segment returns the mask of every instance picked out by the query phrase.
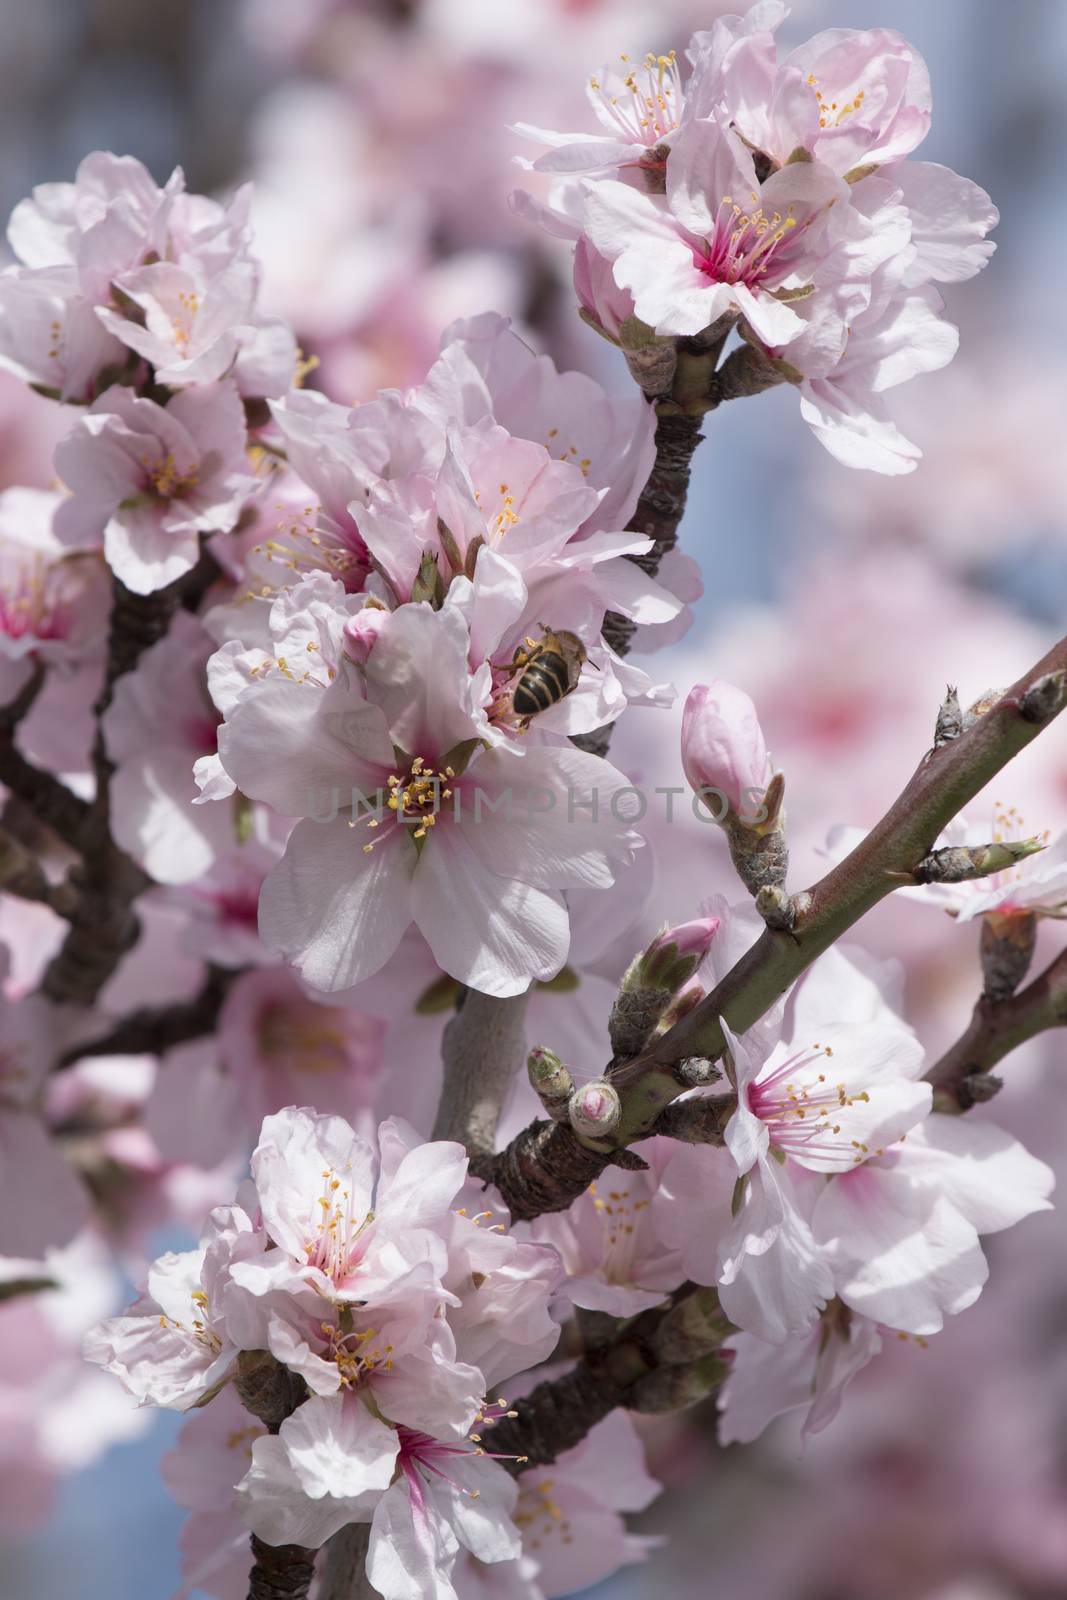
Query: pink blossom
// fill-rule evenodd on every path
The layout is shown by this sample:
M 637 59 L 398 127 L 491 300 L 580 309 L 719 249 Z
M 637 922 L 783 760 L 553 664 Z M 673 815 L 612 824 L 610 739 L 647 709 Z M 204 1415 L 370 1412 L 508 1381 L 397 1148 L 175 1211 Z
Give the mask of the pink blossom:
M 232 1375 L 237 1353 L 227 1330 L 223 1305 L 232 1262 L 248 1252 L 257 1253 L 263 1247 L 246 1214 L 237 1205 L 214 1212 L 197 1250 L 162 1255 L 149 1270 L 145 1292 L 122 1316 L 103 1321 L 86 1335 L 83 1348 L 86 1359 L 114 1375 L 140 1402 L 184 1411 L 209 1399 Z
M 753 6 L 745 18 L 721 18 L 709 32 L 696 34 L 689 51 L 694 67 L 689 98 L 699 116 L 713 115 L 736 128 L 745 141 L 780 165 L 799 149 L 843 175 L 865 165 L 880 165 L 909 155 L 924 138 L 930 123 L 931 90 L 927 68 L 916 50 L 892 30 L 829 29 L 814 36 L 777 63 L 773 31 L 786 14 L 785 6 Z
M 238 1488 L 244 1515 L 255 1532 L 272 1543 L 298 1542 L 315 1548 L 350 1521 L 372 1523 L 366 1573 L 373 1587 L 388 1600 L 406 1600 L 413 1592 L 446 1600 L 454 1593 L 448 1577 L 462 1545 L 484 1562 L 511 1560 L 519 1554 L 519 1536 L 509 1516 L 518 1495 L 513 1480 L 474 1444 L 463 1438 L 442 1440 L 407 1426 L 389 1427 L 352 1396 L 310 1399 L 283 1423 L 278 1437 L 254 1441 L 252 1467 Z
M 645 1141 L 640 1152 L 650 1163 L 650 1172 L 611 1173 L 594 1184 L 564 1212 L 545 1215 L 531 1224 L 531 1237 L 558 1250 L 568 1274 L 560 1292 L 573 1305 L 625 1318 L 659 1303 L 685 1279 L 681 1253 L 656 1225 L 663 1211 L 652 1204 L 674 1146 L 666 1141 Z
M 329 1006 L 308 997 L 291 972 L 260 968 L 240 975 L 230 990 L 220 1012 L 217 1049 L 228 1073 L 239 1086 L 247 1118 L 256 1130 L 265 1116 L 300 1101 L 313 1100 L 318 1111 L 336 1113 L 355 1123 L 368 1114 L 385 1068 L 382 1046 L 386 1027 L 381 1021 L 353 1007 Z
M 160 883 L 181 883 L 201 877 L 221 852 L 235 843 L 235 822 L 231 804 L 197 807 L 193 767 L 198 758 L 215 749 L 218 718 L 205 693 L 203 674 L 210 643 L 194 616 L 179 609 L 166 635 L 142 655 L 135 670 L 119 679 L 102 724 L 108 752 L 116 768 L 111 784 L 112 826 L 115 838 Z
M 56 468 L 74 494 L 58 511 L 55 525 L 59 537 L 75 545 L 92 544 L 102 539 L 105 557 L 115 574 L 135 593 L 145 594 L 166 586 L 191 569 L 198 559 L 201 532 L 231 530 L 255 484 L 246 471 L 244 413 L 234 385 L 229 381 L 177 395 L 164 407 L 116 386 L 106 391 L 56 449 Z
M 251 1166 L 260 1210 L 272 1244 L 260 1260 L 238 1272 L 239 1282 L 252 1292 L 268 1293 L 276 1287 L 311 1288 L 330 1301 L 365 1303 L 384 1293 L 403 1272 L 428 1260 L 438 1277 L 445 1269 L 448 1254 L 437 1233 L 451 1216 L 451 1204 L 466 1175 L 466 1157 L 461 1147 L 445 1141 L 417 1147 L 413 1133 L 390 1120 L 380 1126 L 377 1152 L 339 1116 L 323 1116 L 290 1107 L 265 1119 Z
M 24 661 L 30 654 L 54 666 L 72 665 L 99 647 L 106 634 L 107 600 L 106 571 L 97 555 L 70 553 L 54 535 L 52 525 L 61 496 L 41 490 L 14 487 L 0 494 L 0 651 L 3 700 L 11 700 L 25 675 Z
M 568 748 L 528 748 L 521 757 L 501 747 L 476 753 L 467 766 L 469 741 L 483 738 L 485 719 L 476 715 L 468 663 L 469 637 L 457 611 L 416 605 L 397 610 L 363 669 L 368 700 L 348 667 L 323 691 L 312 682 L 266 681 L 241 697 L 219 733 L 222 763 L 243 792 L 284 814 L 304 817 L 290 836 L 282 862 L 267 879 L 260 902 L 260 929 L 267 943 L 292 959 L 316 989 L 344 989 L 379 970 L 414 919 L 445 970 L 489 993 L 516 993 L 536 977 L 551 977 L 567 957 L 567 922 L 561 888 L 610 884 L 614 862 L 630 852 L 632 834 L 609 810 L 621 777 L 607 763 Z M 598 791 L 599 821 L 568 803 L 566 785 L 583 798 Z M 353 795 L 380 799 L 382 814 L 352 813 Z M 475 813 L 475 789 L 495 803 L 495 814 Z M 518 826 L 505 822 L 508 794 L 524 815 Z M 535 789 L 546 801 L 525 804 Z
M 803 1437 L 822 1431 L 837 1416 L 849 1382 L 882 1351 L 882 1339 L 876 1324 L 841 1309 L 840 1303 L 834 1301 L 812 1331 L 791 1339 L 785 1346 L 771 1344 L 746 1332 L 731 1336 L 728 1345 L 733 1354 L 729 1374 L 720 1391 L 720 1437 L 723 1444 L 752 1442 L 777 1417 L 793 1412 L 803 1412 Z
M 648 1472 L 642 1442 L 628 1414 L 620 1409 L 593 1427 L 579 1445 L 561 1454 L 549 1469 L 531 1469 L 517 1476 L 518 1498 L 512 1517 L 524 1541 L 521 1572 L 509 1573 L 516 1590 L 501 1590 L 501 1599 L 534 1600 L 567 1594 L 603 1580 L 623 1566 L 644 1560 L 657 1541 L 628 1533 L 622 1512 L 643 1512 L 660 1493 L 660 1486 Z M 494 1572 L 483 1573 L 484 1588 L 475 1582 L 474 1563 L 458 1566 L 454 1579 L 460 1600 L 495 1599 Z
M 819 1197 L 812 1215 L 812 1232 L 831 1265 L 838 1294 L 855 1312 L 917 1336 L 939 1332 L 946 1314 L 954 1315 L 975 1303 L 988 1273 L 978 1236 L 1008 1228 L 1034 1212 L 1051 1209 L 1048 1197 L 1054 1182 L 1050 1169 L 992 1123 L 935 1114 L 910 1132 L 907 1140 L 836 1179 Z
M 801 162 L 781 169 L 760 184 L 749 152 L 734 133 L 709 122 L 689 122 L 679 131 L 667 162 L 667 191 L 662 199 L 609 179 L 585 185 L 584 228 L 594 246 L 614 262 L 615 281 L 633 294 L 636 314 L 661 334 L 696 334 L 726 313 L 740 313 L 760 340 L 770 345 L 786 344 L 801 328 L 796 312 L 774 293 L 786 284 L 809 285 L 826 255 L 835 248 L 837 225 L 831 226 L 831 206 L 842 216 L 848 211 L 849 186 L 822 164 Z
M 448 1323 L 456 1340 L 457 1358 L 478 1368 L 488 1388 L 500 1383 L 517 1371 L 535 1367 L 551 1355 L 559 1339 L 559 1326 L 550 1314 L 550 1302 L 563 1277 L 563 1266 L 554 1247 L 514 1236 L 506 1226 L 507 1212 L 490 1189 L 470 1178 L 459 1196 L 466 1204 L 454 1208 L 448 1239 L 448 1266 L 442 1285 L 457 1301 L 448 1310 Z
M 608 63 L 587 80 L 587 100 L 607 134 L 561 134 L 519 122 L 513 131 L 550 147 L 548 152 L 531 163 L 522 159 L 520 164 L 538 172 L 561 174 L 616 172 L 619 168 L 633 167 L 661 169 L 663 160 L 658 148 L 667 144 L 684 117 L 685 100 L 675 51 L 663 54 L 648 53 L 640 64 L 623 57 L 619 68 Z
M 710 685 L 697 685 L 689 692 L 683 713 L 681 737 L 683 766 L 687 780 L 694 791 L 713 790 L 724 796 L 734 814 L 754 811 L 762 799 L 773 772 L 755 706 L 745 691 L 718 679 Z
M 654 455 L 654 412 L 637 392 L 609 393 L 582 372 L 559 371 L 547 355 L 536 355 L 500 315 L 486 314 L 455 323 L 444 331 L 441 354 L 427 376 L 416 403 L 430 415 L 460 417 L 470 425 L 489 414 L 512 435 L 542 443 L 552 457 L 579 466 L 586 481 L 600 493 L 598 505 L 582 525 L 583 534 L 626 527 L 651 468 Z

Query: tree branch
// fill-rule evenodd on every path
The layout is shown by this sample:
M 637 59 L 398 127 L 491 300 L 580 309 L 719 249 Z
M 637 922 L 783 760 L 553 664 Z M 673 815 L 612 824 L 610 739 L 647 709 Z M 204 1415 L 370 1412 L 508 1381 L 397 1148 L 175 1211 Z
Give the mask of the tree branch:
M 947 1111 L 966 1110 L 979 1101 L 989 1098 L 1000 1084 L 988 1076 L 995 1065 L 1017 1047 L 1046 1030 L 1067 1026 L 1067 950 L 1063 951 L 1029 986 L 1011 997 L 997 1000 L 983 994 L 977 1001 L 969 1025 L 961 1037 L 925 1075 L 935 1089 L 935 1109 Z
M 152 881 L 114 842 L 111 834 L 110 781 L 115 767 L 107 752 L 100 722 L 111 703 L 116 681 L 134 669 L 143 653 L 165 636 L 172 617 L 186 596 L 199 593 L 206 574 L 217 571 L 211 557 L 204 557 L 191 572 L 168 587 L 144 596 L 133 593 L 114 578 L 104 685 L 94 708 L 96 731 L 92 761 L 96 783 L 95 797 L 83 814 L 73 842 L 83 861 L 71 874 L 71 882 L 78 895 L 70 914 L 71 925 L 62 947 L 43 974 L 42 992 L 55 1002 L 90 1006 L 139 936 L 140 924 L 131 907 Z
M 62 1055 L 56 1063 L 56 1070 L 61 1070 L 88 1056 L 134 1054 L 161 1054 L 178 1045 L 210 1034 L 214 1031 L 223 1002 L 242 969 L 231 969 L 209 966 L 203 985 L 196 995 L 187 1000 L 162 1006 L 141 1008 L 118 1020 L 109 1031 L 93 1040 L 76 1045 Z
M 724 1053 L 723 1018 L 739 1035 L 749 1029 L 814 961 L 901 881 L 908 881 L 948 822 L 1063 709 L 1067 651 L 1065 637 L 965 731 L 928 752 L 898 799 L 860 844 L 809 891 L 792 899 L 796 919 L 790 932 L 767 928 L 721 982 L 671 1029 L 637 1057 L 611 1067 L 607 1074 L 622 1100 L 623 1113 L 617 1142 L 622 1146 L 647 1134 L 663 1108 L 687 1088 L 680 1066 L 690 1056 L 716 1060 Z M 505 1151 L 476 1163 L 477 1175 L 499 1187 L 515 1218 L 530 1218 L 548 1211 L 565 1209 L 614 1157 L 583 1149 L 564 1124 L 534 1122 Z
M 35 820 L 46 824 L 65 842 L 72 845 L 79 836 L 90 808 L 52 774 L 40 770 L 27 760 L 16 747 L 15 740 L 19 725 L 32 708 L 44 684 L 45 672 L 42 663 L 36 661 L 30 676 L 20 692 L 10 703 L 0 709 L 0 783 L 31 812 Z
M 316 1600 L 379 1600 L 378 1591 L 371 1586 L 366 1574 L 366 1562 L 369 1545 L 370 1523 L 353 1523 L 344 1527 L 328 1541 L 325 1547 Z
M 284 1420 L 306 1399 L 308 1391 L 302 1378 L 277 1361 L 266 1351 L 242 1351 L 238 1358 L 238 1369 L 234 1387 L 244 1407 L 265 1425 L 270 1433 L 277 1434 Z M 306 1600 L 314 1574 L 316 1550 L 290 1544 L 271 1546 L 253 1534 L 250 1539 L 252 1562 L 247 1600 Z
M 501 1000 L 469 989 L 443 1031 L 444 1078 L 439 1106 L 431 1138 L 461 1142 L 473 1156 L 493 1152 L 500 1113 L 516 1074 L 526 1058 L 524 1023 L 529 993 Z
M 545 1380 L 511 1407 L 513 1413 L 493 1424 L 490 1449 L 514 1475 L 548 1464 L 579 1443 L 593 1427 L 619 1406 L 643 1412 L 661 1412 L 685 1408 L 707 1397 L 727 1375 L 728 1367 L 718 1351 L 735 1331 L 720 1309 L 716 1290 L 683 1283 L 664 1303 L 624 1322 L 616 1322 L 614 1336 L 588 1349 L 576 1366 L 557 1378 Z

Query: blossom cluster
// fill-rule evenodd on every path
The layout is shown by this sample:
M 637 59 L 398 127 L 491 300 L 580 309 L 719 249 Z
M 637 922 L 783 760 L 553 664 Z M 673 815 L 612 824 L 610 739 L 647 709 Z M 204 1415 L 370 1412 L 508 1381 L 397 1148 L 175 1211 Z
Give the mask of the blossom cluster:
M 785 798 L 835 862 L 864 839 L 838 795 L 842 748 L 884 801 L 904 695 L 873 640 L 914 655 L 897 615 L 879 613 L 888 565 L 853 583 L 806 571 L 790 590 L 791 621 L 676 658 L 687 699 L 634 660 L 684 637 L 701 577 L 672 543 L 679 515 L 677 434 L 728 393 L 610 392 L 584 372 L 561 370 L 496 311 L 451 320 L 426 361 L 344 405 L 273 309 L 248 187 L 225 202 L 188 193 L 179 170 L 161 187 L 135 159 L 98 153 L 15 208 L 0 286 L 0 365 L 53 407 L 54 483 L 0 492 L 0 752 L 5 806 L 0 847 L 0 1341 L 36 1347 L 4 1380 L 14 1442 L 0 1463 L 17 1515 L 37 1515 L 57 1477 L 141 1425 L 120 1397 L 189 1414 L 163 1475 L 187 1519 L 180 1593 L 243 1600 L 256 1544 L 320 1550 L 351 1525 L 367 1530 L 366 1581 L 385 1600 L 547 1600 L 597 1582 L 652 1549 L 623 1519 L 652 1503 L 686 1433 L 677 1416 L 645 1434 L 640 1418 L 716 1394 L 721 1440 L 746 1443 L 787 1412 L 806 1436 L 837 1416 L 847 1385 L 891 1340 L 925 1348 L 980 1297 L 989 1272 L 982 1239 L 1049 1209 L 1054 1175 L 1006 1125 L 937 1091 L 934 991 L 980 950 L 984 1008 L 1011 996 L 1067 907 L 1067 832 L 1030 834 L 1015 810 L 998 806 L 991 828 L 957 817 L 893 898 L 908 971 L 851 944 L 828 948 L 759 1014 L 723 1001 L 715 1049 L 659 1064 L 655 1046 L 771 938 L 786 951 L 808 896 L 789 896 Z M 930 124 L 930 82 L 916 50 L 889 30 L 830 30 L 778 59 L 779 0 L 696 33 L 688 49 L 597 70 L 587 89 L 601 132 L 519 131 L 546 146 L 516 207 L 571 243 L 581 311 L 647 377 L 659 356 L 714 383 L 737 357 L 758 382 L 797 386 L 803 415 L 838 461 L 890 474 L 911 471 L 919 453 L 887 418 L 882 392 L 954 355 L 939 290 L 982 269 L 996 211 L 976 184 L 914 156 Z M 582 1350 L 582 1384 L 609 1372 L 623 1346 L 614 1408 L 545 1469 L 513 1449 L 527 1403 Z M 505 1087 L 477 1084 L 470 1147 L 440 1136 L 459 1077 L 479 1063 L 464 1026 L 482 1016 Z M 992 674 L 1033 644 L 961 609 L 951 643 Z M 160 1255 L 123 1316 L 100 1262 L 106 1244 L 137 1277 L 162 1226 L 198 1234 L 199 1247 Z M 846 683 L 825 644 L 831 602 L 865 630 L 870 684 Z M 673 773 L 724 832 L 647 815 L 641 795 Z M 996 690 L 963 713 L 952 690 L 937 724 L 940 746 L 999 703 Z M 1053 826 L 1066 775 L 1054 756 L 1034 788 Z M 652 1061 L 639 1123 L 625 1088 Z M 508 1210 L 517 1171 L 537 1202 Z M 832 682 L 814 697 L 810 651 Z M 923 633 L 948 630 L 942 596 Z
M 515 204 L 553 233 L 575 241 L 575 289 L 586 314 L 609 337 L 630 346 L 646 335 L 715 337 L 733 327 L 768 361 L 772 377 L 798 386 L 802 416 L 833 455 L 847 465 L 893 474 L 912 471 L 921 452 L 894 427 L 881 396 L 910 377 L 945 366 L 956 352 L 958 331 L 942 317 L 940 286 L 969 279 L 985 265 L 994 247 L 985 240 L 998 215 L 983 189 L 939 164 L 910 159 L 931 125 L 931 81 L 920 55 L 899 35 L 887 29 L 828 29 L 778 60 L 775 33 L 788 13 L 783 0 L 760 0 L 742 16 L 725 16 L 691 38 L 684 65 L 676 51 L 608 64 L 588 78 L 588 101 L 602 132 L 561 133 L 520 123 L 517 130 L 549 148 L 524 166 L 553 178 L 547 201 L 521 191 Z
M 598 1493 L 586 1494 L 576 1566 L 568 1558 L 576 1531 L 536 1472 L 512 1478 L 494 1458 L 491 1429 L 509 1409 L 500 1384 L 551 1354 L 559 1334 L 548 1308 L 563 1271 L 555 1250 L 511 1236 L 466 1180 L 466 1155 L 455 1143 L 426 1143 L 396 1119 L 381 1123 L 374 1147 L 338 1118 L 290 1108 L 266 1119 L 238 1203 L 214 1210 L 198 1250 L 161 1257 L 150 1271 L 145 1294 L 125 1315 L 102 1323 L 86 1337 L 86 1356 L 115 1375 L 140 1402 L 185 1411 L 211 1403 L 211 1411 L 189 1423 L 165 1471 L 169 1484 L 192 1512 L 185 1539 L 188 1580 L 217 1592 L 229 1564 L 247 1579 L 247 1527 L 268 1542 L 316 1548 L 349 1523 L 370 1523 L 367 1575 L 374 1590 L 390 1600 L 477 1593 L 479 1563 L 502 1567 L 499 1592 L 536 1598 L 592 1581 L 641 1548 L 624 1534 L 617 1511 L 642 1508 L 658 1490 L 645 1471 L 633 1429 L 621 1416 L 574 1454 L 570 1469 L 586 1487 L 591 1454 L 619 1452 L 619 1474 Z M 306 1385 L 306 1397 L 271 1435 L 223 1393 L 242 1370 L 242 1352 L 267 1352 Z

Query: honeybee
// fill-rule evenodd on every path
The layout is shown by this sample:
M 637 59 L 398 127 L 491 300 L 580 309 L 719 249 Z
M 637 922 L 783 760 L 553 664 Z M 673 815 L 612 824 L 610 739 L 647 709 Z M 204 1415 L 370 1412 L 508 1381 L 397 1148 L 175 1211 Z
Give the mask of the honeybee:
M 542 639 L 538 642 L 528 638 L 524 641 L 526 648 L 517 651 L 510 667 L 511 671 L 521 673 L 512 693 L 512 706 L 524 730 L 533 717 L 559 702 L 576 687 L 582 667 L 587 658 L 586 648 L 575 634 L 566 630 L 553 631 L 542 623 Z

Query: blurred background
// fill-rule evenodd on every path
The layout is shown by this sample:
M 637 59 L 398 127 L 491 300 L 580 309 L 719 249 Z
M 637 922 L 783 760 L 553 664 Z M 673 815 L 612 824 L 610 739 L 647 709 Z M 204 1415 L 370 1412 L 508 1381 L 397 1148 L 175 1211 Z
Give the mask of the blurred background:
M 1062 169 L 1067 132 L 1067 4 L 1052 0 L 798 0 L 782 35 L 786 46 L 825 26 L 889 26 L 908 36 L 932 69 L 936 116 L 921 156 L 952 166 L 988 188 L 1002 214 L 992 266 L 948 297 L 963 343 L 953 365 L 892 395 L 894 418 L 927 454 L 915 475 L 885 480 L 834 464 L 804 426 L 788 386 L 710 416 L 681 539 L 705 578 L 691 632 L 656 661 L 684 692 L 696 678 L 731 677 L 756 697 L 776 760 L 788 772 L 797 882 L 814 873 L 831 823 L 872 823 L 925 749 L 945 682 L 959 683 L 963 703 L 1014 677 L 1062 631 L 1067 607 L 1067 325 L 1061 265 L 1067 238 Z M 511 315 L 531 342 L 614 387 L 629 382 L 619 358 L 575 317 L 565 255 L 508 211 L 518 120 L 561 129 L 586 126 L 583 81 L 611 55 L 676 48 L 728 7 L 722 0 L 85 0 L 3 0 L 0 63 L 0 213 L 41 181 L 70 178 L 81 156 L 97 147 L 140 156 L 160 182 L 179 163 L 193 191 L 226 191 L 252 178 L 267 310 L 289 317 L 316 369 L 309 380 L 348 403 L 421 378 L 450 319 L 490 308 Z M 668 1487 L 640 1530 L 670 1536 L 652 1567 L 631 1567 L 596 1592 L 600 1600 L 664 1594 L 731 1600 L 1060 1600 L 1067 1591 L 1067 1255 L 1061 1222 L 1046 1215 L 991 1243 L 992 1280 L 980 1303 L 923 1351 L 906 1343 L 862 1375 L 836 1424 L 802 1453 L 787 1425 L 754 1446 L 717 1450 L 711 1414 L 650 1432 L 651 1466 Z M 176 1590 L 180 1510 L 168 1500 L 156 1468 L 180 1420 L 159 1414 L 88 1470 L 32 1487 L 2 1517 L 0 1591 L 7 1600 L 165 1600 Z M 934 1051 L 959 1030 L 979 987 L 973 937 L 924 907 L 883 905 L 860 931 L 865 945 L 905 960 L 909 1017 Z M 1067 1179 L 1067 1051 L 1056 1035 L 1013 1057 L 995 1114 Z M 0 374 L 0 485 L 50 483 L 55 412 Z M 1067 739 L 1054 731 L 990 797 L 1022 808 L 1030 832 L 1067 823 Z M 635 711 L 612 746 L 618 764 L 673 781 L 677 719 Z M 675 842 L 662 863 L 657 915 L 692 916 L 692 857 Z M 16 1427 L 0 1447 L 7 1483 L 19 1472 Z M 0 1422 L 17 1385 L 16 1368 L 0 1374 Z

